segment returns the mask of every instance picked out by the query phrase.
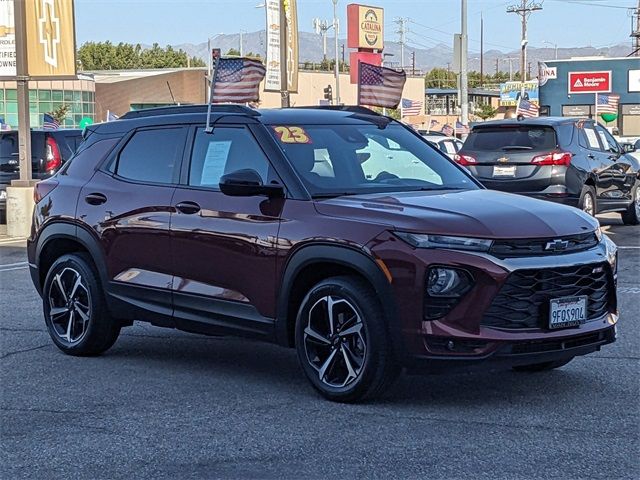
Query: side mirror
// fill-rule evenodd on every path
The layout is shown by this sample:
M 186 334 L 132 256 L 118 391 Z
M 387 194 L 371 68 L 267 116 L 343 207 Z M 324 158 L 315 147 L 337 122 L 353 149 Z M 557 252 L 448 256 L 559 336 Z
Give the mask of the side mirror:
M 254 169 L 243 169 L 223 175 L 220 179 L 219 184 L 221 192 L 229 196 L 258 196 L 262 195 L 270 197 L 279 197 L 284 196 L 284 188 L 280 185 L 264 185 L 260 176 Z
M 623 153 L 631 153 L 636 151 L 637 150 L 636 145 L 635 145 L 631 143 L 626 143 L 622 144 Z

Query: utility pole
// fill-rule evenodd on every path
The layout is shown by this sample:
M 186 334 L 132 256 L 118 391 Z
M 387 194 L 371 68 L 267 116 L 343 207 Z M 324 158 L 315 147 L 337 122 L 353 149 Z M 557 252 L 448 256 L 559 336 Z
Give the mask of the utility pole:
M 322 35 L 323 47 L 323 61 L 327 62 L 327 31 L 334 26 L 330 25 L 327 20 L 321 20 L 317 18 L 313 18 L 313 23 L 314 29 L 316 33 Z
M 280 82 L 281 104 L 282 109 L 290 107 L 289 84 L 288 86 L 287 51 L 287 22 L 285 9 L 283 5 L 281 5 L 280 10 L 280 75 L 281 77 Z
M 406 42 L 406 37 L 407 29 L 406 25 L 409 19 L 400 17 L 395 20 L 399 27 L 400 28 L 396 31 L 400 36 L 400 41 L 399 41 L 401 49 L 401 68 L 404 69 L 405 65 L 405 56 L 404 54 Z
M 32 177 L 30 122 L 28 91 L 27 52 L 26 25 L 25 2 L 22 0 L 14 0 L 15 37 L 16 53 L 17 93 L 18 124 L 19 168 L 20 180 L 12 182 L 12 186 L 26 187 L 33 186 Z
M 496 58 L 495 65 L 495 74 L 497 78 L 499 71 L 499 58 Z
M 631 18 L 631 29 L 632 31 L 630 36 L 632 39 L 632 55 L 635 54 L 635 56 L 640 57 L 640 0 L 638 0 L 638 4 L 634 15 L 634 9 L 629 9 L 629 14 Z M 634 31 L 633 22 L 635 15 L 635 29 Z
M 416 72 L 416 54 L 414 50 L 411 55 L 412 59 L 412 75 L 415 76 Z
M 344 66 L 346 65 L 345 56 L 345 46 L 343 43 L 341 46 L 341 56 L 342 66 Z
M 460 96 L 461 122 L 463 126 L 468 126 L 469 115 L 468 92 L 468 81 L 467 62 L 468 48 L 467 25 L 467 0 L 461 0 L 461 40 L 460 79 Z M 462 140 L 466 138 L 467 134 L 462 134 Z
M 481 11 L 480 28 L 480 87 L 484 86 L 483 85 L 483 16 Z
M 243 57 L 244 55 L 243 42 L 243 35 L 244 31 L 242 30 L 240 30 L 239 35 L 239 47 L 240 57 Z
M 334 70 L 336 86 L 336 90 L 335 105 L 341 105 L 340 90 L 339 65 L 339 43 L 338 39 L 339 31 L 339 27 L 337 15 L 337 4 L 338 0 L 333 0 L 334 11 L 333 12 L 333 23 L 335 39 L 335 63 Z
M 527 37 L 527 22 L 528 18 L 533 11 L 542 10 L 542 3 L 536 3 L 532 0 L 521 0 L 520 5 L 512 5 L 507 8 L 507 13 L 517 13 L 521 18 L 522 29 L 521 38 L 520 71 L 521 80 L 523 83 L 523 89 L 524 87 L 524 82 L 527 80 L 526 75 L 526 67 L 527 63 L 526 52 L 526 47 L 528 42 Z

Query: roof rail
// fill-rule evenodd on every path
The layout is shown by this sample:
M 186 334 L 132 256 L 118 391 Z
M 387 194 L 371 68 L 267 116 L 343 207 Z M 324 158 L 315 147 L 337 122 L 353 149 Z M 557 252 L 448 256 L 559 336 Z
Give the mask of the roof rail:
M 120 119 L 130 119 L 166 115 L 201 113 L 206 114 L 208 106 L 204 104 L 202 105 L 190 105 L 158 107 L 134 111 L 130 111 L 120 117 Z M 259 116 L 260 112 L 244 105 L 234 104 L 219 104 L 210 106 L 212 113 L 232 113 L 243 114 L 251 116 Z
M 300 106 L 292 107 L 290 108 L 311 109 L 331 110 L 342 111 L 372 115 L 381 116 L 378 112 L 366 107 L 354 105 L 315 105 L 311 106 Z

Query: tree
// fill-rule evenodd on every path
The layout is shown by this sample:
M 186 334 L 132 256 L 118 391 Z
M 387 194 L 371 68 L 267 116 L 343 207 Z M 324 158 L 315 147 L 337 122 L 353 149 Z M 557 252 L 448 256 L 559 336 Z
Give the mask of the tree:
M 190 57 L 182 50 L 176 50 L 169 46 L 162 48 L 156 42 L 150 49 L 143 49 L 140 44 L 119 43 L 115 45 L 107 41 L 105 42 L 87 42 L 78 49 L 78 57 L 82 70 L 119 70 L 149 68 L 180 68 L 189 66 L 194 67 L 202 67 L 206 65 L 202 60 L 195 57 Z
M 58 123 L 58 124 L 62 125 L 68 114 L 71 108 L 70 106 L 66 104 L 62 104 L 57 108 L 50 112 L 49 113 Z
M 495 116 L 498 111 L 498 109 L 493 108 L 491 104 L 487 103 L 482 103 L 475 110 L 474 114 L 483 120 L 486 120 Z

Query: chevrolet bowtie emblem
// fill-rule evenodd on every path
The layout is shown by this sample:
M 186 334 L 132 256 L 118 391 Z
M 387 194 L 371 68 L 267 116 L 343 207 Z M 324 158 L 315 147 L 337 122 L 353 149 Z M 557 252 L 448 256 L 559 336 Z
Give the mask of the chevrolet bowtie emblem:
M 501 157 L 497 159 L 497 162 L 502 163 L 506 163 L 510 160 L 506 157 Z
M 558 252 L 566 250 L 569 244 L 569 242 L 568 241 L 564 241 L 560 239 L 555 239 L 555 240 L 547 242 L 545 249 L 547 251 L 551 251 Z

